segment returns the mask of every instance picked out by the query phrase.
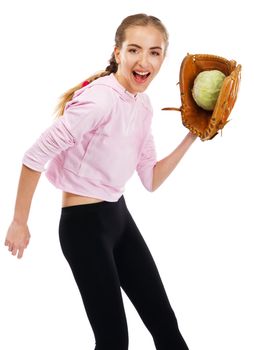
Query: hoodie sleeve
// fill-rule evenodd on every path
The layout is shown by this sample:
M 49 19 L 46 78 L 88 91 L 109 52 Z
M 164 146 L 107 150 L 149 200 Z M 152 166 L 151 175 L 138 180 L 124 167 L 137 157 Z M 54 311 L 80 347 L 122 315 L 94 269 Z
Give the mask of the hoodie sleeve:
M 149 135 L 146 140 L 143 146 L 138 164 L 136 169 L 139 176 L 143 185 L 148 191 L 152 191 L 153 171 L 153 169 L 157 162 L 157 157 L 154 142 L 153 136 L 150 132 Z
M 47 129 L 43 132 L 37 140 L 25 153 L 22 161 L 24 165 L 34 170 L 41 172 L 45 170 L 45 164 L 50 160 L 63 151 L 73 146 L 81 140 L 83 135 L 88 132 L 97 128 L 104 119 L 105 115 L 107 115 L 110 103 L 112 104 L 107 93 L 105 93 L 105 87 L 101 86 L 96 86 L 96 88 L 88 87 L 77 94 L 66 106 L 63 116 L 57 120 Z

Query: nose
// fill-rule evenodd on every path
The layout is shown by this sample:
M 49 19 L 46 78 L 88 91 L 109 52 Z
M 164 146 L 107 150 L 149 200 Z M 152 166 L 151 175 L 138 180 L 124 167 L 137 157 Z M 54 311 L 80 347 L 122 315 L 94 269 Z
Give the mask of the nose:
M 149 65 L 149 58 L 147 53 L 144 52 L 140 54 L 138 64 L 139 62 L 139 65 L 143 68 L 147 68 Z

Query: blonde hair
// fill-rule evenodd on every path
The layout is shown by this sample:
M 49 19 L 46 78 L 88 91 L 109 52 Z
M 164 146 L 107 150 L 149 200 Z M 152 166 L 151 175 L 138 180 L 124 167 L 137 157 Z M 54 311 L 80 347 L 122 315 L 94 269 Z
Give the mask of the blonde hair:
M 165 45 L 165 55 L 168 45 L 168 33 L 166 28 L 163 24 L 158 18 L 141 13 L 139 14 L 131 15 L 125 18 L 121 23 L 117 29 L 115 36 L 115 47 L 121 48 L 122 44 L 125 40 L 125 33 L 128 28 L 132 26 L 144 26 L 151 25 L 155 27 L 164 35 Z M 73 97 L 75 92 L 83 87 L 84 79 L 83 81 L 78 84 L 70 89 L 60 96 L 59 101 L 56 107 L 55 112 L 56 117 L 59 117 L 63 115 L 66 103 L 70 101 Z M 97 73 L 84 80 L 88 83 L 90 83 L 95 80 L 101 77 L 109 75 L 112 73 L 116 73 L 118 69 L 118 65 L 115 59 L 114 51 L 109 61 L 109 65 L 104 70 Z

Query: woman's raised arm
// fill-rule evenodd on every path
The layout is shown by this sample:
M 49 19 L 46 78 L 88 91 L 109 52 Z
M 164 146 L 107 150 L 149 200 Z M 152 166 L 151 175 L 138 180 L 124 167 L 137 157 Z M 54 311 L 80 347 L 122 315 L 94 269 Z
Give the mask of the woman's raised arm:
M 165 180 L 175 168 L 184 155 L 195 140 L 196 140 L 197 136 L 189 132 L 183 140 L 172 153 L 168 155 L 168 156 L 157 162 L 153 169 L 153 180 L 152 191 L 155 191 Z

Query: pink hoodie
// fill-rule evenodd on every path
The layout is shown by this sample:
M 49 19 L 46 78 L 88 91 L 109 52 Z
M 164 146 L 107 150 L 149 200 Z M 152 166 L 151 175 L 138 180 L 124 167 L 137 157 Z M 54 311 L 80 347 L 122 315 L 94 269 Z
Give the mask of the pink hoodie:
M 58 188 L 64 191 L 113 202 L 118 200 L 123 193 L 126 182 L 136 170 L 143 184 L 150 192 L 152 187 L 153 168 L 156 163 L 156 154 L 151 131 L 152 108 L 146 94 L 142 93 L 134 95 L 125 90 L 113 74 L 95 80 L 95 81 L 75 92 L 73 99 L 67 103 L 63 116 L 59 119 L 41 135 L 34 145 L 24 154 L 23 164 L 30 168 L 40 172 L 45 170 L 44 166 L 50 160 L 46 173 L 47 178 Z

